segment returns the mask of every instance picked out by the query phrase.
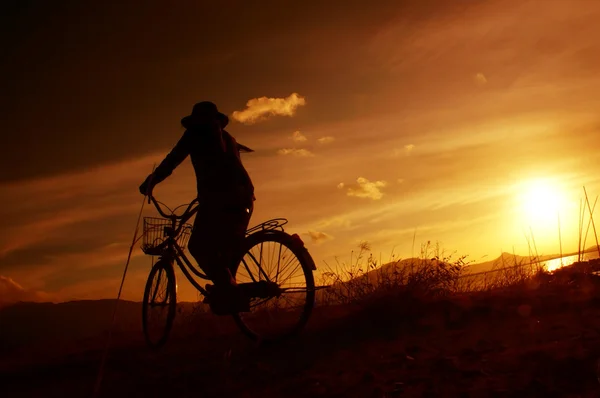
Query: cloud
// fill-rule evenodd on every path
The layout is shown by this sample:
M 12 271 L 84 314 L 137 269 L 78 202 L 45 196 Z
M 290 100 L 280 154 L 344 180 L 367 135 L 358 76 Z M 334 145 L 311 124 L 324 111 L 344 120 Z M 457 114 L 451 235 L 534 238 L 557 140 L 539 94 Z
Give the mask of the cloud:
M 292 139 L 296 142 L 303 142 L 307 141 L 307 137 L 305 136 L 304 136 L 299 130 L 292 133 Z
M 311 152 L 309 150 L 303 149 L 285 148 L 284 149 L 280 149 L 277 153 L 281 155 L 290 155 L 298 157 L 314 157 L 315 155 Z
M 91 206 L 82 206 L 79 208 L 60 210 L 55 214 L 42 219 L 11 228 L 4 233 L 9 235 L 0 247 L 0 257 L 4 256 L 13 251 L 24 248 L 37 242 L 42 241 L 55 234 L 61 229 L 72 225 L 94 220 L 99 220 L 103 218 L 115 215 L 125 215 L 135 212 L 140 206 L 136 204 L 114 205 L 111 204 L 104 207 L 94 208 Z
M 334 238 L 330 235 L 326 233 L 317 231 L 311 231 L 308 231 L 307 235 L 311 238 L 312 242 L 318 244 L 324 243 L 324 242 L 332 239 Z
M 334 137 L 330 136 L 324 136 L 326 137 L 322 137 L 317 140 L 319 144 L 325 144 L 333 142 L 335 139 Z
M 338 184 L 337 187 L 339 189 L 343 189 L 345 185 L 343 182 L 342 182 Z
M 307 103 L 305 98 L 296 93 L 293 93 L 286 98 L 274 98 L 262 97 L 249 100 L 246 104 L 247 108 L 241 111 L 234 111 L 232 115 L 233 119 L 245 124 L 251 124 L 268 119 L 271 116 L 293 116 L 299 106 L 303 106 Z
M 387 186 L 387 182 L 383 181 L 376 181 L 372 182 L 362 176 L 356 179 L 357 183 L 353 186 L 349 186 L 347 190 L 347 195 L 350 196 L 362 198 L 369 198 L 374 200 L 378 200 L 382 198 L 383 194 L 380 189 Z
M 143 173 L 131 165 L 127 171 L 112 167 L 105 167 L 103 172 L 89 171 L 78 174 L 35 181 L 10 187 L 0 187 L 0 193 L 16 201 L 8 207 L 0 198 L 0 204 L 4 204 L 0 213 L 5 218 L 11 219 L 10 208 L 14 213 L 23 215 L 19 219 L 11 220 L 0 229 L 0 258 L 13 251 L 22 249 L 38 242 L 54 238 L 63 230 L 74 225 L 118 215 L 134 214 L 140 207 L 139 203 L 132 202 L 131 199 L 137 197 L 135 190 L 131 188 Z M 113 179 L 112 184 L 104 180 L 111 176 Z M 36 202 L 39 197 L 45 198 L 42 202 Z
M 483 73 L 478 73 L 474 76 L 474 80 L 477 85 L 481 87 L 482 86 L 483 86 L 487 83 L 487 79 Z
M 404 154 L 404 155 L 409 156 L 412 152 L 414 150 L 415 146 L 414 144 L 406 144 L 408 145 L 404 145 L 404 147 L 402 149 L 396 148 L 393 150 L 393 155 L 394 157 L 398 157 Z
M 0 185 L 0 216 L 5 221 L 0 227 L 0 274 L 8 276 L 26 287 L 51 293 L 53 298 L 62 299 L 57 293 L 58 289 L 68 286 L 78 280 L 84 280 L 99 269 L 115 264 L 125 264 L 134 224 L 143 198 L 137 191 L 138 184 L 151 170 L 152 165 L 165 156 L 161 153 L 142 157 L 67 174 Z M 168 204 L 182 202 L 181 197 L 189 198 L 187 193 L 181 194 L 182 189 L 195 194 L 195 184 L 181 184 L 179 178 L 193 175 L 192 165 L 188 163 L 178 172 L 177 179 L 163 182 L 165 186 L 158 188 L 159 198 Z M 19 289 L 14 283 L 8 291 L 8 281 L 3 279 L 2 296 L 14 296 Z M 146 204 L 144 215 L 153 215 L 157 212 Z M 134 259 L 141 252 L 137 244 Z M 26 289 L 19 296 L 31 293 Z
M 0 306 L 15 303 L 21 301 L 31 302 L 48 301 L 49 297 L 47 293 L 36 291 L 28 290 L 24 288 L 10 277 L 0 275 Z
M 347 229 L 352 227 L 352 223 L 348 217 L 344 215 L 321 219 L 315 226 L 316 229 L 335 228 L 342 228 Z
M 400 184 L 404 183 L 405 179 L 401 178 L 399 178 L 398 180 L 397 178 L 397 183 Z

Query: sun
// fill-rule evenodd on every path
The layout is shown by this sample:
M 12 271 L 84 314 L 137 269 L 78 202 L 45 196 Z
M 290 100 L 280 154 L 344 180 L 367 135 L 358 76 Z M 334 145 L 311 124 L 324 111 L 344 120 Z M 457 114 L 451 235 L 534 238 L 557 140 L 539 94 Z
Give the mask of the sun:
M 519 201 L 521 205 L 522 214 L 530 225 L 534 225 L 543 227 L 557 224 L 557 218 L 561 209 L 565 203 L 565 196 L 560 187 L 556 182 L 548 178 L 529 180 L 524 182 L 519 189 Z

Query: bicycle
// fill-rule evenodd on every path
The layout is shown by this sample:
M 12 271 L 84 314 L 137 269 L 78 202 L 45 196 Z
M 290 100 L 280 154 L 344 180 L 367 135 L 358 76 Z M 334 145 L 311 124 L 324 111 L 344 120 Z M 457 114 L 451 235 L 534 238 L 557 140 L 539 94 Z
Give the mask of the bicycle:
M 317 267 L 299 235 L 285 232 L 283 226 L 289 221 L 284 218 L 276 218 L 247 229 L 242 252 L 229 270 L 239 286 L 252 287 L 267 283 L 274 288 L 268 289 L 246 289 L 255 293 L 250 299 L 250 312 L 232 314 L 235 322 L 244 334 L 254 341 L 271 342 L 289 337 L 299 332 L 306 324 L 314 306 L 316 289 L 313 274 Z M 175 211 L 183 205 L 172 210 L 152 196 L 148 196 L 162 217 L 144 217 L 142 251 L 147 255 L 160 257 L 152 267 L 147 280 L 143 298 L 142 319 L 144 334 L 148 346 L 157 349 L 166 343 L 175 318 L 177 302 L 177 288 L 173 263 L 177 264 L 188 281 L 205 297 L 210 295 L 198 282 L 195 277 L 210 280 L 200 269 L 193 265 L 184 252 L 193 227 L 186 223 L 198 210 L 198 198 L 191 202 L 182 215 L 176 215 Z M 166 309 L 166 317 L 163 324 L 158 327 L 158 337 L 150 335 L 154 330 L 150 324 L 151 318 L 149 312 L 155 308 Z M 277 251 L 278 256 L 275 268 L 267 268 L 263 261 L 274 257 Z M 278 250 L 265 250 L 265 246 L 272 243 L 280 246 Z M 280 322 L 294 320 L 290 325 L 276 325 L 277 318 Z M 289 299 L 303 300 L 303 304 L 295 305 Z M 170 210 L 170 215 L 162 211 L 160 204 Z M 301 271 L 298 280 L 293 276 L 297 269 Z M 161 279 L 164 274 L 166 278 L 163 285 Z

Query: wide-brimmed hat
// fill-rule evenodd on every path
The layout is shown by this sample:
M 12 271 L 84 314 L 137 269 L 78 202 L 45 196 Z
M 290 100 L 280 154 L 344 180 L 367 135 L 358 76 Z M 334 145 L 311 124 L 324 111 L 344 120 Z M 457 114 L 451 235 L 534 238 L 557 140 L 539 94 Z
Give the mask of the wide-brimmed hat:
M 185 128 L 189 128 L 202 122 L 205 122 L 207 118 L 216 119 L 220 121 L 222 129 L 230 122 L 228 116 L 218 111 L 217 106 L 213 102 L 207 101 L 203 101 L 194 105 L 191 115 L 185 117 L 181 119 L 181 123 Z

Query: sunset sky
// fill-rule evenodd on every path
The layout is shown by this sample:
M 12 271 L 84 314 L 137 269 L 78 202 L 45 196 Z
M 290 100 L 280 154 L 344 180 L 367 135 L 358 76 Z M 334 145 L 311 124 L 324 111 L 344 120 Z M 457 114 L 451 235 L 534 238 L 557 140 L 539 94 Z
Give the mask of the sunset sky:
M 257 200 L 251 226 L 273 217 L 289 218 L 288 230 L 302 235 L 319 268 L 338 259 L 345 262 L 361 240 L 370 241 L 374 255 L 411 257 L 415 230 L 416 247 L 429 240 L 478 262 L 494 258 L 504 251 L 528 255 L 526 235 L 531 227 L 540 254 L 559 252 L 557 219 L 560 211 L 564 251 L 577 250 L 578 210 L 584 184 L 593 200 L 600 192 L 599 157 L 600 110 L 600 3 L 590 0 L 394 1 L 354 1 L 248 2 L 223 0 L 210 6 L 198 1 L 167 2 L 151 1 L 128 5 L 75 1 L 12 1 L 2 14 L 2 132 L 0 186 L 0 301 L 115 298 L 142 201 L 138 186 L 184 132 L 179 123 L 197 101 L 211 100 L 232 118 L 227 130 L 256 153 L 241 155 L 256 187 Z M 154 191 L 160 201 L 174 206 L 192 201 L 196 188 L 189 159 Z M 122 297 L 140 301 L 151 260 L 136 246 Z M 180 274 L 180 299 L 194 300 L 197 295 Z M 152 207 L 145 207 L 144 215 L 155 215 Z

